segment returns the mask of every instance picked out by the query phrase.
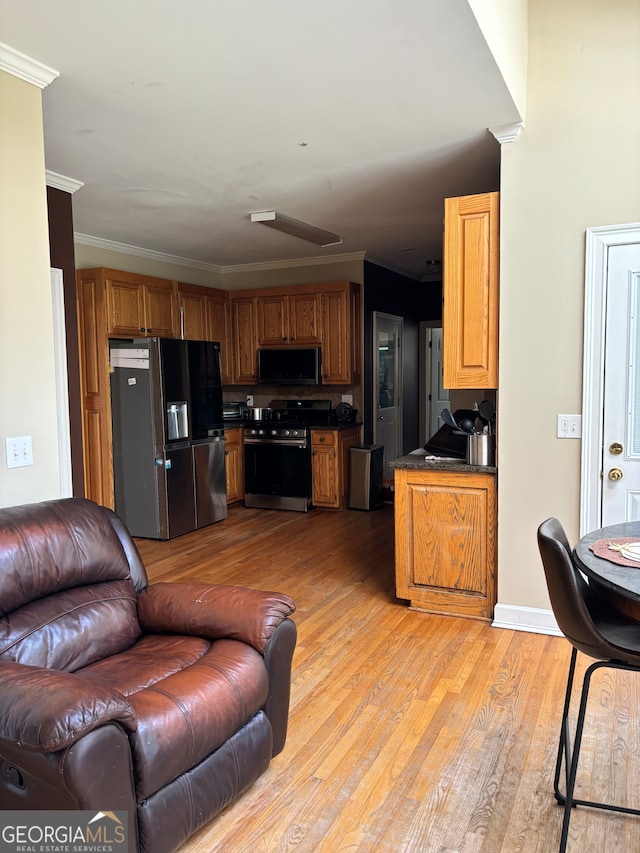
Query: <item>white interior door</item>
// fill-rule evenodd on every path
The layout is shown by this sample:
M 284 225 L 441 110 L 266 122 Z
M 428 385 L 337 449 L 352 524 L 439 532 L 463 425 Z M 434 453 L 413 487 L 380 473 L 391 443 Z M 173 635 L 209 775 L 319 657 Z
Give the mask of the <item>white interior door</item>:
M 374 311 L 373 319 L 374 369 L 374 391 L 373 436 L 374 444 L 381 444 L 384 448 L 384 477 L 388 478 L 393 475 L 388 468 L 388 463 L 402 455 L 402 330 L 403 318 Z
M 604 362 L 604 388 L 602 466 L 602 526 L 640 519 L 640 244 L 610 246 L 608 254 Z

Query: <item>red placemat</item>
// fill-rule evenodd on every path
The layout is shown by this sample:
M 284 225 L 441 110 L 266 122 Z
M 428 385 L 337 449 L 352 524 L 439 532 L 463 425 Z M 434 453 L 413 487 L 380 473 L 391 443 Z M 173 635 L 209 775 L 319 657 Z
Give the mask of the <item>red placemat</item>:
M 617 538 L 615 539 L 599 539 L 589 546 L 591 551 L 597 556 L 617 564 L 635 568 L 640 568 L 640 560 L 631 560 L 623 556 L 620 552 L 610 548 L 609 545 L 623 545 L 631 542 L 636 543 L 640 540 L 636 538 Z

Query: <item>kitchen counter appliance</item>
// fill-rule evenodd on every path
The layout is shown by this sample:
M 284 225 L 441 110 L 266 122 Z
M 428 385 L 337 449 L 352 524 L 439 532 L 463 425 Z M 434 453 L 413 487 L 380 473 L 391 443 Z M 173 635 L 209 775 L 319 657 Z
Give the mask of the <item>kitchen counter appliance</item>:
M 274 400 L 269 404 L 270 416 L 268 420 L 253 423 L 244 429 L 245 506 L 307 512 L 311 504 L 311 456 L 310 427 L 331 425 L 332 414 L 330 400 Z

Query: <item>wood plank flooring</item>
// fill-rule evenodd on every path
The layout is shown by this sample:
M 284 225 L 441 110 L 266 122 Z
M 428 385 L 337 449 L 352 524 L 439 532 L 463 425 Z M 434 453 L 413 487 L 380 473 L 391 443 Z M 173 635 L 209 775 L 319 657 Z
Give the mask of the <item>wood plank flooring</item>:
M 296 602 L 299 637 L 294 659 L 289 735 L 285 748 L 251 790 L 181 848 L 181 853 L 252 853 L 365 851 L 439 853 L 547 853 L 558 849 L 562 812 L 552 796 L 552 778 L 570 645 L 562 638 L 496 629 L 483 622 L 414 612 L 394 597 L 393 509 L 388 506 L 374 512 L 291 512 L 252 510 L 236 504 L 224 522 L 169 542 L 137 541 L 151 580 L 200 580 L 288 592 Z M 594 677 L 577 796 L 614 799 L 640 805 L 640 677 L 603 671 Z M 600 853 L 640 850 L 640 819 L 578 807 L 572 816 L 569 852 Z

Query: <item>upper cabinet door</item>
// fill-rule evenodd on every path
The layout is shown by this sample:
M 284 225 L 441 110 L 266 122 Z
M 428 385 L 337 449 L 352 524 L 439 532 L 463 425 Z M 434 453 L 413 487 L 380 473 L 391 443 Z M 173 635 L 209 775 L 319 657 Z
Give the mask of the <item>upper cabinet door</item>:
M 232 311 L 233 335 L 233 352 L 234 368 L 233 372 L 235 384 L 253 384 L 256 380 L 256 362 L 257 339 L 256 302 L 253 297 L 237 297 L 233 295 L 231 303 Z
M 322 341 L 321 298 L 319 293 L 303 293 L 297 294 L 293 293 L 288 296 L 289 312 L 289 342 L 297 346 L 321 345 Z
M 444 386 L 449 389 L 494 389 L 498 387 L 498 329 L 499 235 L 499 192 L 445 199 L 444 269 L 443 290 L 443 360 Z
M 289 341 L 289 321 L 287 296 L 283 294 L 276 294 L 257 298 L 256 302 L 258 325 L 258 346 L 281 346 Z
M 106 281 L 108 331 L 111 336 L 136 337 L 145 334 L 144 292 L 139 284 L 135 282 L 111 278 Z
M 179 297 L 180 309 L 182 313 L 181 322 L 182 330 L 182 336 L 188 340 L 206 340 L 207 328 L 207 303 L 206 296 L 200 293 L 195 293 L 180 290 L 179 284 Z
M 172 283 L 159 281 L 158 283 L 147 283 L 144 287 L 146 327 L 146 334 L 150 336 L 167 337 L 179 337 L 179 324 L 176 292 Z

